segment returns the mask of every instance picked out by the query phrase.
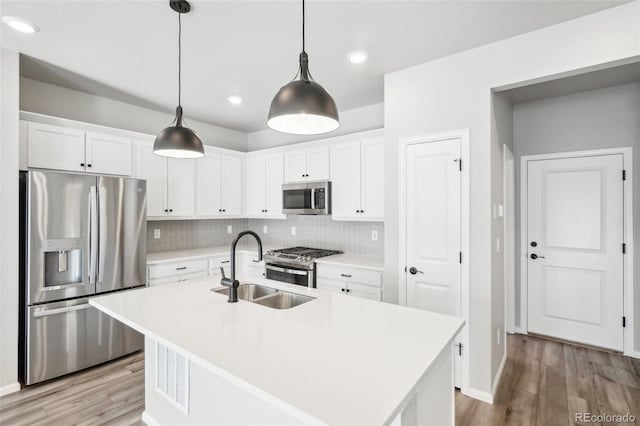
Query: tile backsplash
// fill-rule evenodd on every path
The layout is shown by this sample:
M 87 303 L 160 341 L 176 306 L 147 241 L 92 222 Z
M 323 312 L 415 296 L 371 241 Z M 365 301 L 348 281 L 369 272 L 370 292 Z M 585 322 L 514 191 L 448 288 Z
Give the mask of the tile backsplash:
M 241 230 L 251 229 L 261 237 L 264 247 L 286 247 L 298 245 L 339 250 L 349 253 L 382 257 L 384 249 L 384 225 L 380 222 L 353 222 L 333 221 L 330 216 L 291 216 L 284 220 L 251 219 L 156 221 L 148 221 L 147 226 L 147 253 L 228 245 Z M 161 239 L 154 239 L 154 229 L 160 229 Z M 377 241 L 372 241 L 372 231 L 377 232 Z M 232 225 L 232 234 L 227 232 L 228 225 Z M 295 227 L 295 235 L 292 235 L 292 227 Z M 252 244 L 247 238 L 246 244 Z M 264 226 L 268 228 L 264 234 Z

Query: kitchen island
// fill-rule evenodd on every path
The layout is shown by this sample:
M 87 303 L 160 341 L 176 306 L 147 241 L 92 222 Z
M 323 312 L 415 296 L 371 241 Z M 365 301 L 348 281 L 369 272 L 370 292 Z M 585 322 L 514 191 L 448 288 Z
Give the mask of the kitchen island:
M 221 286 L 218 281 L 211 278 L 98 297 L 89 301 L 92 305 L 145 335 L 145 412 L 142 419 L 148 424 L 316 424 L 349 425 L 399 424 L 441 425 L 454 423 L 453 340 L 463 325 L 463 319 L 256 278 L 246 281 L 239 277 L 241 283 L 249 282 L 313 297 L 311 301 L 289 309 L 277 309 L 242 300 L 237 303 L 227 303 L 227 296 L 210 290 Z M 166 377 L 167 368 L 176 373 Z

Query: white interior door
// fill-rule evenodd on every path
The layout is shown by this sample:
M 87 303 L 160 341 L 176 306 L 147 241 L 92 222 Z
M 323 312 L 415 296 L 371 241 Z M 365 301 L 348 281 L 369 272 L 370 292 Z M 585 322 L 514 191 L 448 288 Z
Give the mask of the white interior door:
M 527 227 L 528 263 L 528 331 L 577 342 L 621 351 L 623 347 L 622 317 L 623 313 L 623 183 L 622 179 L 623 159 L 621 154 L 599 156 L 528 161 Z
M 406 152 L 406 264 L 407 268 L 406 281 L 406 293 L 407 306 L 457 316 L 461 316 L 461 301 L 460 294 L 461 272 L 460 258 L 461 242 L 461 222 L 460 218 L 461 194 L 461 179 L 459 167 L 460 151 L 460 139 L 409 145 Z M 460 382 L 460 364 L 459 356 L 455 356 L 456 364 L 456 387 Z

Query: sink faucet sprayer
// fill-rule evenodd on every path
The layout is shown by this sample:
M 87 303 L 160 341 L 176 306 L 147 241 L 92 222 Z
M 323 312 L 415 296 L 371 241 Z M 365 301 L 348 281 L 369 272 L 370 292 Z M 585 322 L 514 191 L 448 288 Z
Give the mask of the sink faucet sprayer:
M 229 287 L 229 294 L 228 303 L 234 303 L 238 301 L 237 294 L 237 290 L 240 282 L 235 279 L 235 270 L 236 247 L 239 240 L 245 235 L 251 235 L 256 239 L 258 246 L 258 258 L 261 262 L 263 258 L 262 249 L 262 243 L 260 237 L 255 232 L 246 230 L 238 234 L 238 236 L 233 241 L 231 245 L 231 253 L 230 257 L 231 277 L 227 278 L 224 272 L 224 268 L 220 266 L 221 274 L 222 274 L 221 285 Z

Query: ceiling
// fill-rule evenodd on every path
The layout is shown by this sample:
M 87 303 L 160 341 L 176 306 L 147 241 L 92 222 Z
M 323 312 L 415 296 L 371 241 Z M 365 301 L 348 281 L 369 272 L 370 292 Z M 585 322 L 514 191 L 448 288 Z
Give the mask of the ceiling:
M 514 1 L 404 1 L 400 0 L 342 1 L 309 0 L 307 4 L 307 47 L 312 75 L 333 95 L 341 111 L 383 102 L 383 74 L 621 4 L 626 1 L 573 0 L 569 1 L 530 0 Z M 3 1 L 1 14 L 21 17 L 39 26 L 42 32 L 34 35 L 19 34 L 2 24 L 1 44 L 30 56 L 22 62 L 22 74 L 31 78 L 159 110 L 173 111 L 177 102 L 177 17 L 165 1 L 148 0 L 132 1 L 56 1 Z M 295 75 L 300 47 L 300 2 L 295 0 L 231 1 L 191 0 L 192 12 L 183 18 L 183 104 L 185 116 L 247 132 L 265 129 L 269 105 L 275 92 Z M 367 50 L 370 60 L 355 66 L 346 59 L 348 52 L 358 49 Z M 241 105 L 231 105 L 226 98 L 230 95 L 240 95 L 244 100 Z

